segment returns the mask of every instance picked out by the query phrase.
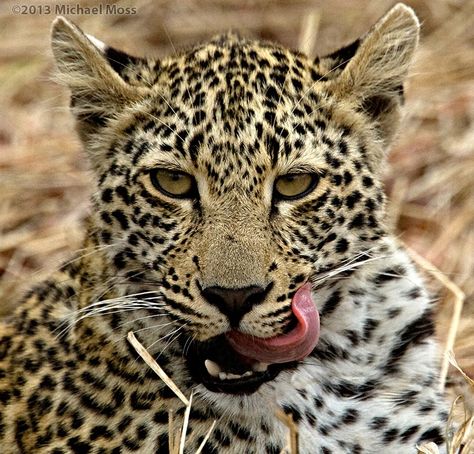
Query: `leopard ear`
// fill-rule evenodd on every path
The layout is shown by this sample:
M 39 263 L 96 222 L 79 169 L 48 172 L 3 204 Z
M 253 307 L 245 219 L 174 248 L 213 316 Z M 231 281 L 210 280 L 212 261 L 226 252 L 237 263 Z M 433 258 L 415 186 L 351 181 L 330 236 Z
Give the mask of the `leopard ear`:
M 144 88 L 131 85 L 123 76 L 123 70 L 134 58 L 110 48 L 96 38 L 85 34 L 73 23 L 62 17 L 57 17 L 53 23 L 52 30 L 52 48 L 58 70 L 57 79 L 69 87 L 71 91 L 71 108 L 78 121 L 78 128 L 81 138 L 88 139 L 123 107 L 132 103 L 142 97 Z
M 403 83 L 407 75 L 410 64 L 419 39 L 419 22 L 413 10 L 400 2 L 387 12 L 358 43 L 355 52 L 339 75 L 333 81 L 335 94 L 343 98 L 351 97 L 357 100 L 361 108 L 376 124 L 383 142 L 388 143 L 396 131 L 399 122 L 400 112 L 400 107 L 403 101 Z

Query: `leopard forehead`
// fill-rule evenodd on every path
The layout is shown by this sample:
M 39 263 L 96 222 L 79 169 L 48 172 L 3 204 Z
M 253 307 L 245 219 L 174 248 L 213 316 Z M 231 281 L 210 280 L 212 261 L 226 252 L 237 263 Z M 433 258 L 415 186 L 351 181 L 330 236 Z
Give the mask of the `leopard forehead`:
M 336 154 L 346 153 L 351 146 L 363 146 L 370 129 L 361 127 L 368 122 L 350 107 L 350 101 L 340 106 L 326 86 L 328 81 L 342 71 L 349 55 L 357 49 L 357 41 L 344 52 L 316 63 L 303 55 L 274 44 L 247 40 L 228 33 L 175 57 L 141 67 L 121 64 L 121 77 L 137 84 L 144 81 L 152 87 L 145 101 L 127 112 L 127 116 L 117 123 L 109 157 L 119 161 L 124 149 L 128 157 L 122 163 L 131 162 L 136 169 L 164 166 L 172 166 L 193 174 L 205 175 L 209 191 L 220 196 L 230 196 L 235 189 L 244 189 L 247 195 L 263 199 L 262 184 L 266 177 L 288 173 L 296 169 L 325 173 L 328 167 L 340 167 L 344 161 L 338 160 Z M 348 166 L 354 165 L 346 159 Z
M 155 106 L 160 106 L 154 114 L 171 124 L 175 137 L 161 144 L 165 147 L 169 146 L 193 166 L 198 167 L 232 163 L 234 167 L 227 176 L 240 176 L 258 161 L 262 165 L 276 165 L 282 150 L 286 147 L 286 161 L 290 158 L 288 154 L 303 145 L 300 140 L 295 148 L 294 142 L 309 132 L 314 134 L 316 128 L 308 120 L 319 115 L 322 107 L 315 102 L 315 94 L 301 105 L 304 92 L 311 91 L 318 75 L 305 57 L 276 46 L 238 39 L 232 36 L 226 36 L 198 48 L 177 59 L 165 61 L 157 81 L 159 93 L 154 102 Z M 173 136 L 173 132 L 168 128 L 165 134 Z M 155 138 L 161 134 L 152 134 Z

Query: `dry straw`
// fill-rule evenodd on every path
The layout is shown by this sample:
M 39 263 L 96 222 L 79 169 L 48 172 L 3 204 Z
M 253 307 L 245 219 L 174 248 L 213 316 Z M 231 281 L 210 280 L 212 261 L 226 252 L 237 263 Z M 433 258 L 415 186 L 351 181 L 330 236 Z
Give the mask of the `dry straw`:
M 473 393 L 474 391 L 474 381 L 467 376 L 457 363 L 452 352 L 458 328 L 465 296 L 461 289 L 442 273 L 432 264 L 411 249 L 407 248 L 414 261 L 420 265 L 423 269 L 444 285 L 444 286 L 453 296 L 453 312 L 446 342 L 444 348 L 444 352 L 440 376 L 440 388 L 444 391 L 449 364 L 452 364 L 461 374 Z M 463 411 L 460 418 L 456 418 L 455 415 L 458 405 L 463 402 L 463 398 L 459 395 L 452 404 L 451 409 L 446 427 L 446 441 L 448 454 L 472 454 L 471 448 L 474 448 L 474 416 L 471 410 L 463 406 Z M 440 454 L 438 447 L 435 443 L 431 442 L 419 447 L 419 453 L 428 454 Z M 462 419 L 458 423 L 456 419 Z
M 129 332 L 127 336 L 128 340 L 142 358 L 152 369 L 164 382 L 175 394 L 182 402 L 186 407 L 190 407 L 190 400 L 184 396 L 184 395 L 171 379 L 166 373 L 158 364 L 150 354 L 141 343 L 137 339 L 133 332 Z
M 170 454 L 184 454 L 186 438 L 186 434 L 188 426 L 193 397 L 193 393 L 187 398 L 146 349 L 138 340 L 131 330 L 126 337 L 130 343 L 145 362 L 161 379 L 175 394 L 180 400 L 186 406 L 182 426 L 177 430 L 175 427 L 175 414 L 173 410 L 169 408 L 168 417 L 169 450 Z M 217 422 L 214 420 L 195 454 L 201 453 Z
M 298 428 L 297 424 L 294 422 L 292 414 L 285 414 L 282 410 L 278 409 L 275 413 L 276 418 L 286 426 L 288 430 L 288 438 L 286 447 L 282 450 L 281 454 L 298 454 L 299 450 L 298 435 L 299 435 Z
M 413 259 L 418 265 L 442 284 L 451 294 L 451 298 L 445 299 L 446 303 L 452 303 L 453 306 L 451 319 L 446 340 L 443 351 L 443 358 L 440 375 L 440 388 L 442 391 L 445 387 L 448 370 L 450 362 L 450 355 L 453 350 L 460 321 L 465 298 L 464 292 L 451 280 L 445 275 L 435 266 L 417 253 L 417 252 L 405 245 L 405 247 Z
M 461 396 L 458 396 L 452 404 L 446 428 L 446 440 L 447 454 L 472 454 L 474 451 L 474 416 L 471 410 L 466 407 Z M 474 392 L 474 381 L 464 373 L 457 363 L 452 352 L 446 355 L 451 364 L 459 371 L 466 381 L 472 392 Z M 440 454 L 440 450 L 436 444 L 431 442 L 423 445 L 419 447 L 419 453 L 428 454 Z M 454 416 L 460 409 L 461 418 Z

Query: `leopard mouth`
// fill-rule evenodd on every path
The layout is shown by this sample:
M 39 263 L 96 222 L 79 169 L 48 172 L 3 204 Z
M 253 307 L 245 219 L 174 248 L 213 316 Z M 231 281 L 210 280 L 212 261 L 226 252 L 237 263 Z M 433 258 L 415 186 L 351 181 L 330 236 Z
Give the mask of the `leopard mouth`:
M 287 333 L 268 338 L 260 338 L 237 331 L 231 331 L 203 342 L 192 342 L 185 355 L 190 372 L 194 380 L 203 384 L 211 391 L 235 394 L 249 394 L 255 392 L 263 383 L 273 380 L 282 370 L 296 367 L 297 363 L 308 355 L 314 349 L 319 337 L 319 315 L 312 298 L 310 284 L 304 284 L 295 294 L 292 301 L 292 311 L 296 322 L 294 328 Z
M 187 351 L 185 356 L 188 369 L 194 381 L 203 384 L 209 391 L 232 394 L 251 394 L 258 390 L 261 385 L 272 380 L 284 369 L 297 367 L 295 362 L 280 364 L 267 364 L 241 355 L 230 346 L 227 337 L 223 334 L 203 342 L 193 342 Z

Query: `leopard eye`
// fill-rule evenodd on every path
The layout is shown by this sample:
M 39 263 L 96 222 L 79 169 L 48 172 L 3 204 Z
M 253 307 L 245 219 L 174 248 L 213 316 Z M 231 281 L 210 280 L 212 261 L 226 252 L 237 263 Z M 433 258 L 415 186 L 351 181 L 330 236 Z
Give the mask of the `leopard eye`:
M 149 173 L 151 183 L 156 189 L 168 197 L 177 198 L 187 198 L 192 196 L 195 188 L 194 179 L 188 174 L 182 172 L 164 169 L 152 169 Z
M 279 199 L 290 200 L 301 198 L 309 193 L 317 186 L 319 179 L 318 174 L 302 173 L 300 174 L 296 173 L 294 174 L 289 174 L 278 177 L 275 182 L 274 188 L 275 194 Z

